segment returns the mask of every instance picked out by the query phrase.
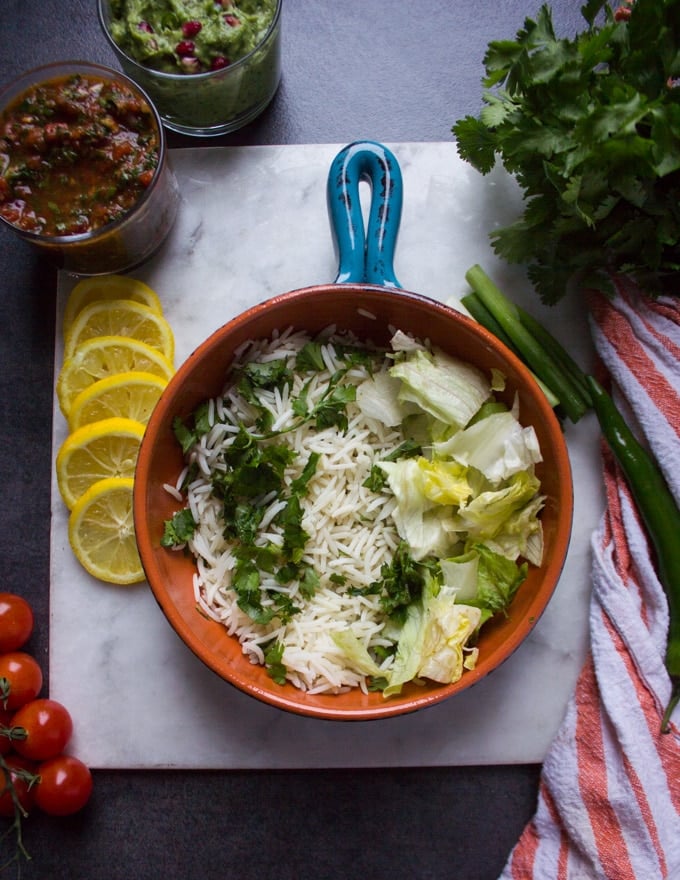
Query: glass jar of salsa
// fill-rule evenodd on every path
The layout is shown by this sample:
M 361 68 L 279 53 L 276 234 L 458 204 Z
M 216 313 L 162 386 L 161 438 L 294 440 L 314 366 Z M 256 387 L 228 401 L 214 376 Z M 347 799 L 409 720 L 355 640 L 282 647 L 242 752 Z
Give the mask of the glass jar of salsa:
M 64 62 L 40 67 L 21 76 L 0 93 L 0 218 L 18 234 L 55 258 L 65 269 L 82 274 L 102 274 L 127 270 L 151 256 L 165 239 L 174 222 L 179 198 L 175 177 L 169 165 L 163 129 L 158 114 L 146 95 L 128 77 L 106 67 L 83 62 Z

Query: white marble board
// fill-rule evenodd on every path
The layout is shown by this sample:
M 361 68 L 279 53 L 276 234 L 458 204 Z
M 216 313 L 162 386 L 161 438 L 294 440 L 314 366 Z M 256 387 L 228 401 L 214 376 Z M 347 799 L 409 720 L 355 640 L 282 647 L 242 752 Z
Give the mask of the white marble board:
M 574 531 L 565 569 L 550 605 L 528 639 L 502 667 L 474 687 L 448 701 L 415 714 L 373 722 L 343 723 L 298 717 L 257 702 L 222 681 L 193 656 L 170 627 L 145 584 L 123 589 L 94 581 L 79 566 L 68 548 L 66 511 L 53 484 L 51 550 L 50 695 L 68 706 L 75 720 L 74 751 L 93 768 L 306 768 L 507 764 L 542 761 L 561 719 L 587 649 L 587 618 L 590 587 L 590 538 L 603 506 L 596 425 L 588 417 L 577 426 L 566 426 L 575 484 Z M 176 336 L 176 365 L 216 328 L 250 305 L 283 291 L 334 280 L 336 265 L 326 212 L 325 189 L 328 167 L 341 145 L 314 145 L 184 149 L 171 153 L 183 196 L 178 221 L 163 251 L 134 274 L 156 289 Z M 456 301 L 466 291 L 464 272 L 477 261 L 508 291 L 542 318 L 586 366 L 593 357 L 582 307 L 576 299 L 545 310 L 527 286 L 522 272 L 498 262 L 488 242 L 488 231 L 515 218 L 522 199 L 513 180 L 500 169 L 485 178 L 459 160 L 453 143 L 391 143 L 404 177 L 404 210 L 394 269 L 405 288 L 445 301 Z M 57 371 L 62 359 L 61 318 L 65 299 L 76 278 L 61 272 L 58 283 L 56 357 Z M 53 439 L 55 454 L 67 431 L 64 420 L 55 403 Z

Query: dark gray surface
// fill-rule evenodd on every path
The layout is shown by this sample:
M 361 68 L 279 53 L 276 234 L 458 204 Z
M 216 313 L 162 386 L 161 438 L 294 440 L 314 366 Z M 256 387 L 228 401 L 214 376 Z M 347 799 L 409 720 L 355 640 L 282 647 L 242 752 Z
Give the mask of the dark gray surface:
M 24 868 L 22 877 L 97 880 L 221 878 L 377 878 L 453 878 L 494 880 L 534 809 L 540 767 L 505 767 L 313 772 L 95 772 L 95 791 L 86 811 L 67 820 L 51 820 L 34 814 L 25 824 L 25 842 L 33 858 Z M 482 60 L 488 40 L 511 37 L 527 16 L 537 13 L 539 0 L 344 0 L 285 0 L 283 22 L 284 78 L 274 102 L 260 120 L 235 135 L 202 141 L 170 135 L 170 146 L 237 144 L 341 143 L 364 137 L 386 141 L 448 141 L 453 121 L 480 108 Z M 3 228 L 0 232 L 0 295 L 2 302 L 0 345 L 0 387 L 2 422 L 0 441 L 1 528 L 4 550 L 2 588 L 26 595 L 36 611 L 36 631 L 28 647 L 48 670 L 50 453 L 55 272 Z M 77 57 L 116 66 L 99 29 L 95 0 L 2 0 L 0 11 L 0 84 L 33 65 Z M 579 0 L 557 0 L 552 4 L 557 29 L 567 35 L 581 27 Z M 0 865 L 9 852 L 6 840 L 0 844 Z M 87 669 L 82 670 L 82 687 L 88 688 Z

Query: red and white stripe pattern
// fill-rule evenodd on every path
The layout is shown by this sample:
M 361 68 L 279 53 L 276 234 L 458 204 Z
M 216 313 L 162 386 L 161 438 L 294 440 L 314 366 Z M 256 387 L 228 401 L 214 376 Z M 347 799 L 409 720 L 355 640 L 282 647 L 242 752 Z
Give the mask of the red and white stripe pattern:
M 536 812 L 514 848 L 502 874 L 502 880 L 669 880 L 680 878 L 680 706 L 675 709 L 669 734 L 660 733 L 662 715 L 670 694 L 670 682 L 664 666 L 668 613 L 667 601 L 654 569 L 652 552 L 626 484 L 609 450 L 603 445 L 603 467 L 607 506 L 592 540 L 592 592 L 590 608 L 590 650 L 560 728 L 543 765 Z M 592 336 L 603 366 L 611 377 L 614 398 L 654 453 L 676 498 L 680 504 L 680 298 L 648 299 L 626 279 L 617 278 L 614 297 L 594 293 L 590 299 Z

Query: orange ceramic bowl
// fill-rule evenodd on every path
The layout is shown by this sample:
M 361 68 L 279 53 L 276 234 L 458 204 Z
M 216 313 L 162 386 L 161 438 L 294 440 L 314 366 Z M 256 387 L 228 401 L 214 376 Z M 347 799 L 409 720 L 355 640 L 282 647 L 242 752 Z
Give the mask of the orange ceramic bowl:
M 362 284 L 332 284 L 291 291 L 254 306 L 216 331 L 186 360 L 169 383 L 151 417 L 140 450 L 135 483 L 134 512 L 140 556 L 153 594 L 172 627 L 184 642 L 210 669 L 240 690 L 268 704 L 301 715 L 334 720 L 371 720 L 408 713 L 443 701 L 480 681 L 513 653 L 532 630 L 554 592 L 567 552 L 572 525 L 573 499 L 570 463 L 560 424 L 530 373 L 508 349 L 478 324 L 445 305 L 410 292 Z M 164 488 L 164 483 L 174 485 L 183 466 L 182 454 L 171 429 L 174 417 L 186 418 L 202 400 L 220 394 L 235 350 L 248 339 L 268 339 L 275 330 L 291 326 L 314 334 L 331 324 L 353 332 L 359 338 L 386 347 L 393 328 L 401 329 L 487 371 L 496 367 L 507 376 L 506 400 L 510 402 L 518 392 L 521 423 L 535 426 L 544 460 L 536 469 L 547 499 L 542 515 L 545 541 L 544 564 L 539 568 L 532 568 L 510 607 L 509 616 L 486 623 L 479 638 L 479 658 L 475 670 L 467 671 L 456 684 L 406 685 L 399 696 L 386 699 L 379 693 L 364 694 L 358 689 L 339 695 L 308 695 L 291 685 L 277 685 L 262 666 L 252 664 L 243 654 L 236 638 L 228 635 L 223 626 L 206 618 L 196 609 L 192 581 L 195 567 L 191 557 L 159 546 L 165 520 L 170 518 L 179 505 Z

